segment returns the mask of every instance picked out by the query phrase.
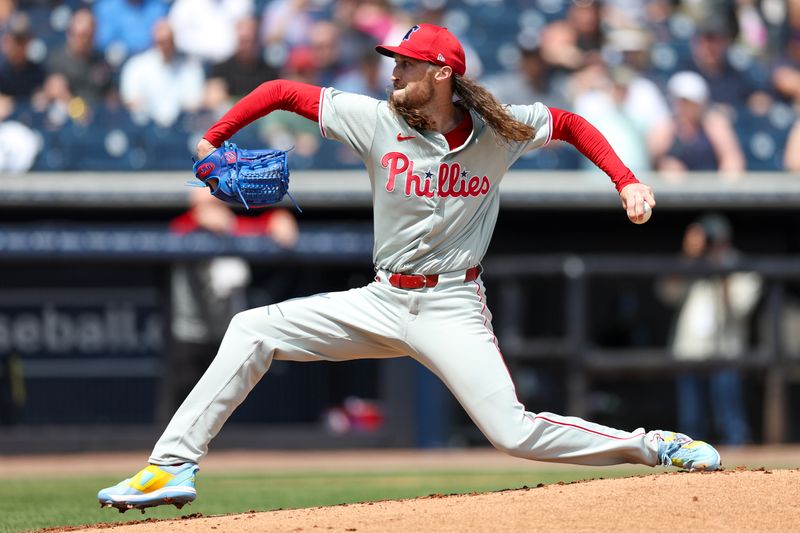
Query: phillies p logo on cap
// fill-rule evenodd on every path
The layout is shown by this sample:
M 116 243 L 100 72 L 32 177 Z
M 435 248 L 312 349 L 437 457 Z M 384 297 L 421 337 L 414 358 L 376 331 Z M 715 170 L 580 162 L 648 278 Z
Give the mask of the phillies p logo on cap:
M 408 31 L 404 36 L 402 40 L 405 41 L 409 40 L 411 36 L 414 32 L 419 31 L 420 27 L 419 25 L 416 25 L 411 28 Z
M 451 67 L 454 73 L 463 76 L 466 70 L 465 54 L 462 46 L 456 37 L 446 28 L 430 24 L 419 24 L 411 27 L 404 36 L 399 46 L 377 46 L 376 50 L 381 54 L 392 58 L 396 55 L 404 56 L 438 65 Z

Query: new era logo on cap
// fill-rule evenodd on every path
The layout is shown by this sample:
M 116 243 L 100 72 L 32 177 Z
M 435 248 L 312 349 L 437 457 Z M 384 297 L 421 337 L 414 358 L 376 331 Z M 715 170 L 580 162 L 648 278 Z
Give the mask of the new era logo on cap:
M 463 48 L 457 38 L 446 28 L 429 24 L 419 24 L 410 28 L 403 38 L 399 46 L 377 46 L 376 50 L 383 55 L 390 57 L 397 55 L 405 56 L 443 66 L 450 66 L 457 75 L 464 75 L 466 70 L 465 55 Z

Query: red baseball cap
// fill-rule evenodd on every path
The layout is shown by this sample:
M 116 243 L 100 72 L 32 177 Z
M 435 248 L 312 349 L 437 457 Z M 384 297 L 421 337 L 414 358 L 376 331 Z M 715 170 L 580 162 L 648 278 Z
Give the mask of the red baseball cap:
M 466 70 L 466 65 L 464 49 L 456 37 L 446 28 L 430 24 L 419 24 L 410 28 L 403 38 L 399 46 L 376 46 L 376 51 L 385 56 L 392 57 L 396 54 L 428 62 L 442 66 L 450 66 L 456 74 L 463 76 Z

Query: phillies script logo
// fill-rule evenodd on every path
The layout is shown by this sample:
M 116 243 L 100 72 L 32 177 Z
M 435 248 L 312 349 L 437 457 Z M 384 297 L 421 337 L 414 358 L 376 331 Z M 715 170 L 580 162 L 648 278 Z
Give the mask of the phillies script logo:
M 425 172 L 422 176 L 414 173 L 414 162 L 401 152 L 389 152 L 382 157 L 381 164 L 384 168 L 388 168 L 388 180 L 385 189 L 390 192 L 394 192 L 397 176 L 404 177 L 405 195 L 409 196 L 413 195 L 430 198 L 434 196 L 445 197 L 475 197 L 485 195 L 489 192 L 490 184 L 487 176 L 480 177 L 475 175 L 470 177 L 468 172 L 462 169 L 459 163 L 440 163 L 437 176 L 430 171 Z

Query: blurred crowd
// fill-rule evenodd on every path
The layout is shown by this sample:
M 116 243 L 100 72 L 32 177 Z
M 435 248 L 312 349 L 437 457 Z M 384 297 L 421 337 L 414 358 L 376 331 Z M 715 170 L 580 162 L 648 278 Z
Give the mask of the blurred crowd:
M 468 75 L 480 81 L 506 103 L 542 103 L 580 113 L 596 125 L 635 172 L 663 170 L 676 177 L 687 171 L 718 171 L 723 178 L 735 178 L 745 171 L 800 171 L 800 0 L 86 0 L 0 0 L 0 169 L 5 171 L 48 170 L 136 170 L 187 169 L 193 147 L 203 132 L 237 100 L 263 82 L 277 78 L 290 79 L 384 98 L 393 63 L 373 51 L 376 44 L 397 44 L 413 23 L 426 22 L 448 26 L 463 42 L 467 51 Z M 337 143 L 322 143 L 316 124 L 291 113 L 276 112 L 241 131 L 233 140 L 250 147 L 294 148 L 290 154 L 292 168 L 345 168 L 361 164 Z M 582 169 L 587 163 L 570 147 L 552 146 L 525 156 L 516 168 Z

